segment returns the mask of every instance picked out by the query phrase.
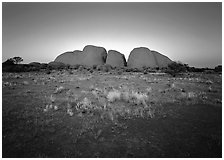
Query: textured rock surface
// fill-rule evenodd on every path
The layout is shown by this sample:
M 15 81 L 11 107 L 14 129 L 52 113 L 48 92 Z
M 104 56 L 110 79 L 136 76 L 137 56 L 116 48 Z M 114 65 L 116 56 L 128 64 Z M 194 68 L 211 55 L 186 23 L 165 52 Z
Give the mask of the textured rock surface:
M 170 63 L 172 62 L 169 58 L 157 52 L 153 51 L 151 51 L 147 48 L 143 47 L 138 47 L 140 48 L 134 48 L 131 52 L 128 59 L 128 64 L 127 62 L 128 67 L 133 68 L 141 68 L 145 66 L 146 67 L 153 67 L 151 68 L 158 67 L 165 67 Z
M 60 62 L 66 64 L 72 65 L 81 64 L 89 66 L 97 65 L 101 65 L 105 63 L 106 61 L 107 54 L 106 50 L 102 47 L 98 47 L 90 45 L 88 45 L 84 47 L 83 51 L 76 50 L 72 52 L 66 52 L 58 56 L 55 60 L 55 62 Z
M 85 65 L 90 66 L 97 65 L 101 65 L 105 63 L 106 62 L 107 54 L 106 49 L 102 47 L 92 46 L 93 45 L 88 45 L 84 47 L 83 52 L 83 57 L 82 64 Z
M 123 67 L 127 65 L 130 68 L 135 68 L 150 67 L 154 68 L 155 67 L 167 67 L 168 64 L 172 62 L 169 58 L 155 51 L 150 51 L 148 48 L 144 47 L 134 48 L 131 52 L 128 58 L 128 62 L 126 62 L 125 57 L 123 54 L 114 50 L 110 50 L 107 56 L 107 52 L 105 48 L 91 45 L 88 45 L 84 47 L 83 51 L 76 50 L 72 52 L 66 52 L 60 55 L 56 58 L 54 62 L 59 62 L 70 65 L 75 65 L 80 64 L 92 67 L 94 65 L 101 65 L 106 64 L 110 65 L 114 67 Z
M 169 63 L 173 62 L 168 58 L 168 57 L 163 55 L 158 52 L 154 51 L 151 51 L 153 54 L 155 58 L 157 66 L 161 68 L 163 67 L 167 67 Z
M 140 48 L 134 48 L 131 52 L 128 59 L 128 64 L 127 62 L 128 67 L 133 68 L 142 68 L 143 66 L 150 67 L 157 67 L 154 57 L 154 56 L 148 48 L 142 47 L 138 47 Z
M 82 62 L 83 56 L 82 51 L 76 50 L 72 52 L 66 52 L 58 56 L 55 60 L 55 62 L 61 62 L 65 64 L 74 65 L 83 63 Z
M 106 64 L 108 64 L 114 67 L 122 67 L 126 66 L 126 60 L 124 55 L 119 52 L 118 52 L 114 50 L 109 50 L 108 53 L 106 61 Z

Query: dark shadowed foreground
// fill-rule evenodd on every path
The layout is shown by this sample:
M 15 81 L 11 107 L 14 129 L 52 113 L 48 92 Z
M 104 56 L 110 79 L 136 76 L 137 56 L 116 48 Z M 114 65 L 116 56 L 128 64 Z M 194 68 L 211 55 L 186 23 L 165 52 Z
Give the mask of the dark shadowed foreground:
M 68 72 L 64 70 L 62 71 L 53 71 L 49 75 L 41 72 L 35 73 L 3 73 L 2 91 L 3 97 L 2 115 L 3 121 L 2 135 L 3 157 L 222 157 L 222 123 L 221 92 L 222 88 L 221 75 L 217 74 L 197 74 L 188 73 L 180 77 L 174 78 L 162 73 L 158 74 L 126 73 L 122 75 L 118 75 L 114 73 L 96 73 L 84 74 L 80 72 Z

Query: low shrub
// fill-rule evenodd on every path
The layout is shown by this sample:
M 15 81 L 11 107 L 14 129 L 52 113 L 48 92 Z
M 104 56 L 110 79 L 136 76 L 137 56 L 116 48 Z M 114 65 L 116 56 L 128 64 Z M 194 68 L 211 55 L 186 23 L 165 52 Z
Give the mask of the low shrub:
M 79 65 L 78 70 L 78 71 L 82 72 L 82 71 L 86 70 L 86 66 L 82 65 Z
M 4 66 L 10 66 L 15 65 L 14 61 L 10 58 L 11 59 L 8 59 L 4 62 L 1 64 Z
M 65 63 L 57 62 L 52 62 L 48 63 L 48 68 L 51 69 L 57 69 L 55 70 L 62 69 L 67 69 L 67 65 L 63 64 Z
M 110 102 L 114 102 L 116 100 L 120 100 L 121 98 L 121 92 L 117 90 L 112 90 L 114 91 L 110 91 L 107 96 L 108 101 Z
M 92 68 L 94 70 L 98 69 L 97 68 L 97 65 L 93 65 Z
M 41 69 L 47 69 L 48 65 L 47 63 L 41 63 L 40 68 Z
M 173 76 L 174 77 L 181 74 L 182 73 L 183 73 L 187 71 L 187 67 L 189 67 L 185 64 L 183 64 L 179 62 L 173 62 L 169 64 L 165 71 L 165 73 L 167 73 Z
M 112 66 L 107 64 L 103 64 L 105 65 L 98 65 L 96 66 L 96 70 L 104 72 L 108 72 L 112 70 Z
M 17 64 L 13 65 L 3 65 L 2 68 L 3 66 L 2 71 L 5 72 L 27 72 L 36 71 L 40 71 L 41 69 L 41 67 L 39 66 L 35 66 L 27 64 Z
M 133 70 L 130 68 L 125 68 L 125 72 L 131 72 Z
M 222 72 L 222 65 L 219 65 L 215 67 L 214 70 L 216 72 Z
M 79 69 L 80 65 L 78 64 L 74 65 L 73 64 L 70 68 L 75 70 Z

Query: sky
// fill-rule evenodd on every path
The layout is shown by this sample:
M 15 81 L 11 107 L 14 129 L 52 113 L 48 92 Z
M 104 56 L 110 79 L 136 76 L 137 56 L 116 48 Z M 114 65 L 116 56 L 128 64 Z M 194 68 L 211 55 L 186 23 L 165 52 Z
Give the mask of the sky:
M 125 55 L 126 60 L 133 49 L 137 47 L 145 47 L 157 51 L 175 61 L 179 61 L 193 67 L 214 67 L 222 63 L 222 3 L 202 2 L 199 3 L 191 2 L 186 3 L 182 2 L 146 2 L 142 3 L 132 2 L 117 3 L 99 2 L 87 2 L 83 3 L 79 2 L 62 3 L 58 2 L 48 3 L 42 2 L 36 3 L 32 2 L 28 3 L 16 2 L 2 2 L 2 60 L 3 62 L 9 58 L 16 56 L 20 56 L 24 59 L 23 63 L 37 62 L 46 63 L 53 61 L 59 55 L 67 51 L 81 50 L 87 45 L 92 45 L 104 47 L 107 51 L 112 49 L 120 52 Z

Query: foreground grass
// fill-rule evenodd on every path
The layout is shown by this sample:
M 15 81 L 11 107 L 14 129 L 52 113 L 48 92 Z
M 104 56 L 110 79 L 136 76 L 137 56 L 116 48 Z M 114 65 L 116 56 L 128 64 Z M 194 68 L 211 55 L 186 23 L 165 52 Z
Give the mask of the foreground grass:
M 221 77 L 218 75 L 188 75 L 184 77 L 176 78 L 171 78 L 166 75 L 151 75 L 133 74 L 129 73 L 122 75 L 105 74 L 105 73 L 85 75 L 77 73 L 71 75 L 65 72 L 53 72 L 49 76 L 41 73 L 7 74 L 3 75 L 3 157 L 221 157 Z

